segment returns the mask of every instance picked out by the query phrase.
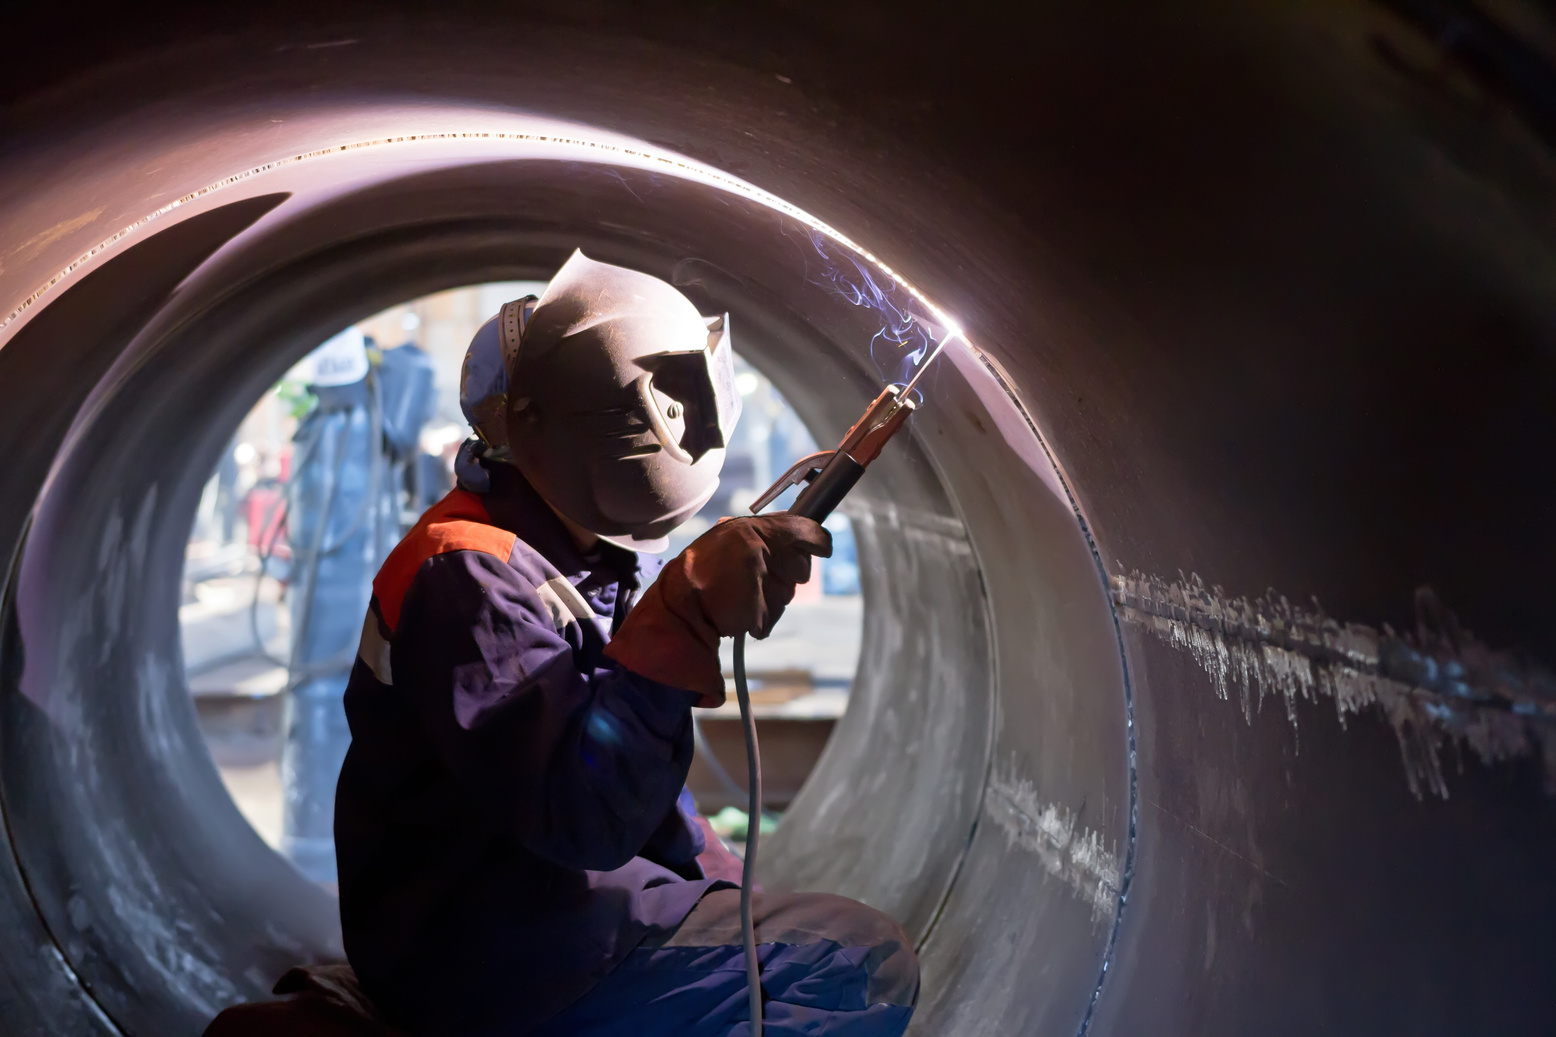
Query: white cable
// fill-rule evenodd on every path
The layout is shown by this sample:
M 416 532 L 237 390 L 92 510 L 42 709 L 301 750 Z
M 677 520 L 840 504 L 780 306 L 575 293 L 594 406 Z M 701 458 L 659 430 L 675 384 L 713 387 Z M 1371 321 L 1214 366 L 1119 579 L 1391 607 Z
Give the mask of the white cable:
M 734 645 L 734 672 L 737 700 L 740 710 L 746 745 L 748 768 L 748 823 L 741 884 L 741 923 L 748 984 L 752 1037 L 763 1037 L 763 1011 L 760 978 L 760 965 L 757 954 L 752 905 L 752 898 L 756 875 L 756 861 L 762 811 L 762 792 L 759 748 L 745 670 L 745 633 L 736 637 Z

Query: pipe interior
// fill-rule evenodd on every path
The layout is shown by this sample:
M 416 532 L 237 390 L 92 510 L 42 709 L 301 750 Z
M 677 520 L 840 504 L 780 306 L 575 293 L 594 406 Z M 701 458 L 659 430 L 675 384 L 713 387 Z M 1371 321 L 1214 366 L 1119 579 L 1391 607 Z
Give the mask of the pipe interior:
M 92 308 L 113 353 L 61 444 L 37 443 L 49 473 L 10 584 L 3 747 L 4 806 L 18 861 L 43 920 L 75 975 L 114 1026 L 127 1032 L 195 1033 L 224 1004 L 261 997 L 288 965 L 340 956 L 333 901 L 268 849 L 237 813 L 202 745 L 183 680 L 176 617 L 184 543 L 204 479 L 254 398 L 314 344 L 348 324 L 408 298 L 474 282 L 545 278 L 573 248 L 672 280 L 706 312 L 730 311 L 741 350 L 791 402 L 820 441 L 835 441 L 884 382 L 868 348 L 880 318 L 849 303 L 817 272 L 846 252 L 775 208 L 693 179 L 609 163 L 505 158 L 502 147 L 339 158 L 228 189 L 153 223 L 47 303 L 6 345 L 7 356 L 44 355 L 74 308 Z M 1118 853 L 1130 810 L 1120 661 L 1096 561 L 1033 427 L 989 360 L 958 347 L 927 380 L 925 406 L 847 502 L 857 535 L 867 618 L 849 710 L 763 860 L 764 883 L 845 893 L 888 911 L 919 939 L 925 958 L 924 1032 L 1006 984 L 999 968 L 978 967 L 978 950 L 1016 941 L 1049 958 L 1066 1013 L 1089 997 L 1113 919 L 1111 909 L 1025 874 L 1025 897 L 1048 931 L 970 932 L 963 919 L 984 913 L 990 875 L 1021 848 L 979 819 L 990 775 L 1032 769 L 1084 786 L 1085 824 Z M 151 313 L 137 282 L 158 269 L 175 290 Z M 999 674 L 1041 684 L 1010 697 Z

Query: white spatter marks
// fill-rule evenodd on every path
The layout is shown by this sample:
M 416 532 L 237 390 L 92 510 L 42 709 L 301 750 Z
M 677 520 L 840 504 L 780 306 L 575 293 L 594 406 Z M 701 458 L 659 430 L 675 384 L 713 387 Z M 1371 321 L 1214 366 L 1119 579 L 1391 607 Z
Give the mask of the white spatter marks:
M 200 920 L 185 914 L 186 892 L 169 886 L 166 874 L 147 856 L 145 838 L 125 819 L 144 815 L 157 782 L 154 775 L 126 784 L 96 748 L 105 738 L 102 725 L 132 717 L 141 725 L 149 752 L 162 756 L 182 750 L 185 742 L 173 736 L 178 726 L 181 688 L 170 663 L 151 654 L 135 660 L 129 654 L 144 605 L 145 574 L 159 495 L 154 485 L 139 500 L 111 510 L 96 548 L 97 579 L 66 615 L 58 642 L 62 663 L 49 694 L 50 714 L 67 734 L 73 776 L 94 804 L 101 823 L 94 836 L 97 851 L 72 879 L 80 885 L 67 904 L 66 954 L 78 962 L 105 938 L 91 939 L 94 930 L 127 935 L 133 954 L 198 1011 L 209 1016 L 238 998 L 237 989 L 221 967 L 222 952 L 202 934 Z M 105 674 L 112 674 L 113 701 L 104 702 L 98 693 Z
M 1547 786 L 1556 792 L 1556 675 L 1534 661 L 1492 651 L 1459 627 L 1456 620 L 1425 587 L 1416 593 L 1417 630 L 1412 634 L 1333 620 L 1316 607 L 1308 611 L 1272 593 L 1256 600 L 1229 597 L 1218 587 L 1207 587 L 1197 575 L 1169 582 L 1137 572 L 1113 578 L 1113 596 L 1121 617 L 1187 653 L 1208 673 L 1219 698 L 1228 700 L 1231 683 L 1237 685 L 1243 714 L 1248 723 L 1267 695 L 1279 695 L 1295 729 L 1297 699 L 1332 698 L 1342 727 L 1348 716 L 1372 706 L 1382 710 L 1398 737 L 1409 787 L 1418 798 L 1427 790 L 1446 799 L 1448 792 L 1442 766 L 1442 747 L 1450 741 L 1467 745 L 1488 763 L 1539 751 L 1545 763 Z
M 1121 865 L 1116 851 L 1110 848 L 1102 835 L 1079 824 L 1074 812 L 1057 804 L 1041 802 L 1033 782 L 1015 777 L 1014 763 L 997 769 L 985 791 L 984 811 L 1005 833 L 1008 845 L 1033 852 L 1047 873 L 1065 884 L 1071 891 L 1091 907 L 1093 923 L 1111 922 L 1117 913 L 1121 881 Z
M 38 956 L 62 976 L 69 977 L 67 988 L 75 1005 L 85 1009 L 98 1023 L 101 1033 L 111 1033 L 121 1032 L 118 1027 L 103 1010 L 97 1000 L 89 994 L 72 964 L 54 942 L 46 940 L 35 947 Z
M 109 901 L 120 929 L 130 934 L 135 947 L 169 987 L 176 990 L 204 1015 L 212 1016 L 224 1006 L 237 1000 L 239 993 L 229 978 L 209 964 L 220 959 L 215 948 L 200 946 L 193 928 L 180 920 L 170 920 L 139 890 L 130 890 L 114 882 L 107 887 Z

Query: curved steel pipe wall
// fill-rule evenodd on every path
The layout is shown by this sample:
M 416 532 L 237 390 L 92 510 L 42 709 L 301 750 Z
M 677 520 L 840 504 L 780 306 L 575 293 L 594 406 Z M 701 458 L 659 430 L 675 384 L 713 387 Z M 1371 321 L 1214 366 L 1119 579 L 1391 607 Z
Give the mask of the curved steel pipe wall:
M 966 323 L 978 348 L 943 364 L 910 442 L 875 469 L 856 503 L 870 614 L 855 702 L 771 854 L 772 880 L 842 890 L 893 911 L 923 938 L 926 985 L 917 1025 L 923 1033 L 1546 1032 L 1555 904 L 1543 865 L 1556 839 L 1539 753 L 1552 739 L 1551 629 L 1553 384 L 1547 155 L 1508 115 L 1473 124 L 1416 74 L 1421 40 L 1368 6 L 1322 6 L 1282 20 L 1230 11 L 1046 13 L 867 24 L 846 4 L 820 23 L 666 8 L 651 22 L 481 24 L 482 38 L 345 23 L 338 33 L 258 29 L 205 40 L 12 107 L 0 182 L 8 229 L 0 336 L 0 540 L 15 547 L 0 647 L 0 767 L 9 851 L 0 862 L 0 1004 L 16 1032 L 194 1032 L 215 1005 L 257 993 L 288 961 L 334 952 L 328 907 L 245 829 L 202 753 L 177 675 L 174 572 L 200 479 L 248 401 L 313 340 L 389 302 L 461 282 L 541 273 L 572 245 L 662 273 L 734 312 L 745 344 L 820 432 L 840 430 L 879 382 L 866 354 L 870 318 L 821 287 L 804 225 L 716 179 L 726 169 L 822 217 L 903 271 Z M 932 30 L 939 55 L 914 83 L 893 56 Z M 655 166 L 662 148 L 696 161 Z

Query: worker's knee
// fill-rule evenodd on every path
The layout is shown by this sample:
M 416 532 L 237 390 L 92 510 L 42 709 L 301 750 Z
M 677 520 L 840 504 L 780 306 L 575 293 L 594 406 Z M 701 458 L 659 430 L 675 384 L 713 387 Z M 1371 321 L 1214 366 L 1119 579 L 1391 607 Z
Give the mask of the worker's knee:
M 896 935 L 892 941 L 878 944 L 867 967 L 870 977 L 868 996 L 870 1003 L 882 1003 L 912 1007 L 916 1005 L 919 988 L 919 962 L 915 951 L 906 934 L 892 921 Z
M 911 940 L 896 921 L 880 911 L 848 898 L 827 894 L 792 894 L 801 904 L 780 904 L 769 918 L 781 919 L 791 910 L 795 920 L 825 919 L 818 934 L 843 946 L 870 948 L 864 964 L 868 976 L 867 1003 L 912 1006 L 916 1003 L 919 983 L 919 965 Z M 758 922 L 759 937 L 764 927 Z
M 842 947 L 866 949 L 863 965 L 868 978 L 866 995 L 869 1002 L 911 1006 L 916 1002 L 918 987 L 918 962 L 910 939 L 897 922 L 880 911 L 846 897 L 821 893 L 759 893 L 752 899 L 757 943 L 802 946 L 827 940 Z M 700 946 L 739 945 L 741 938 L 738 890 L 722 890 L 707 894 L 676 930 L 657 940 L 665 946 Z

